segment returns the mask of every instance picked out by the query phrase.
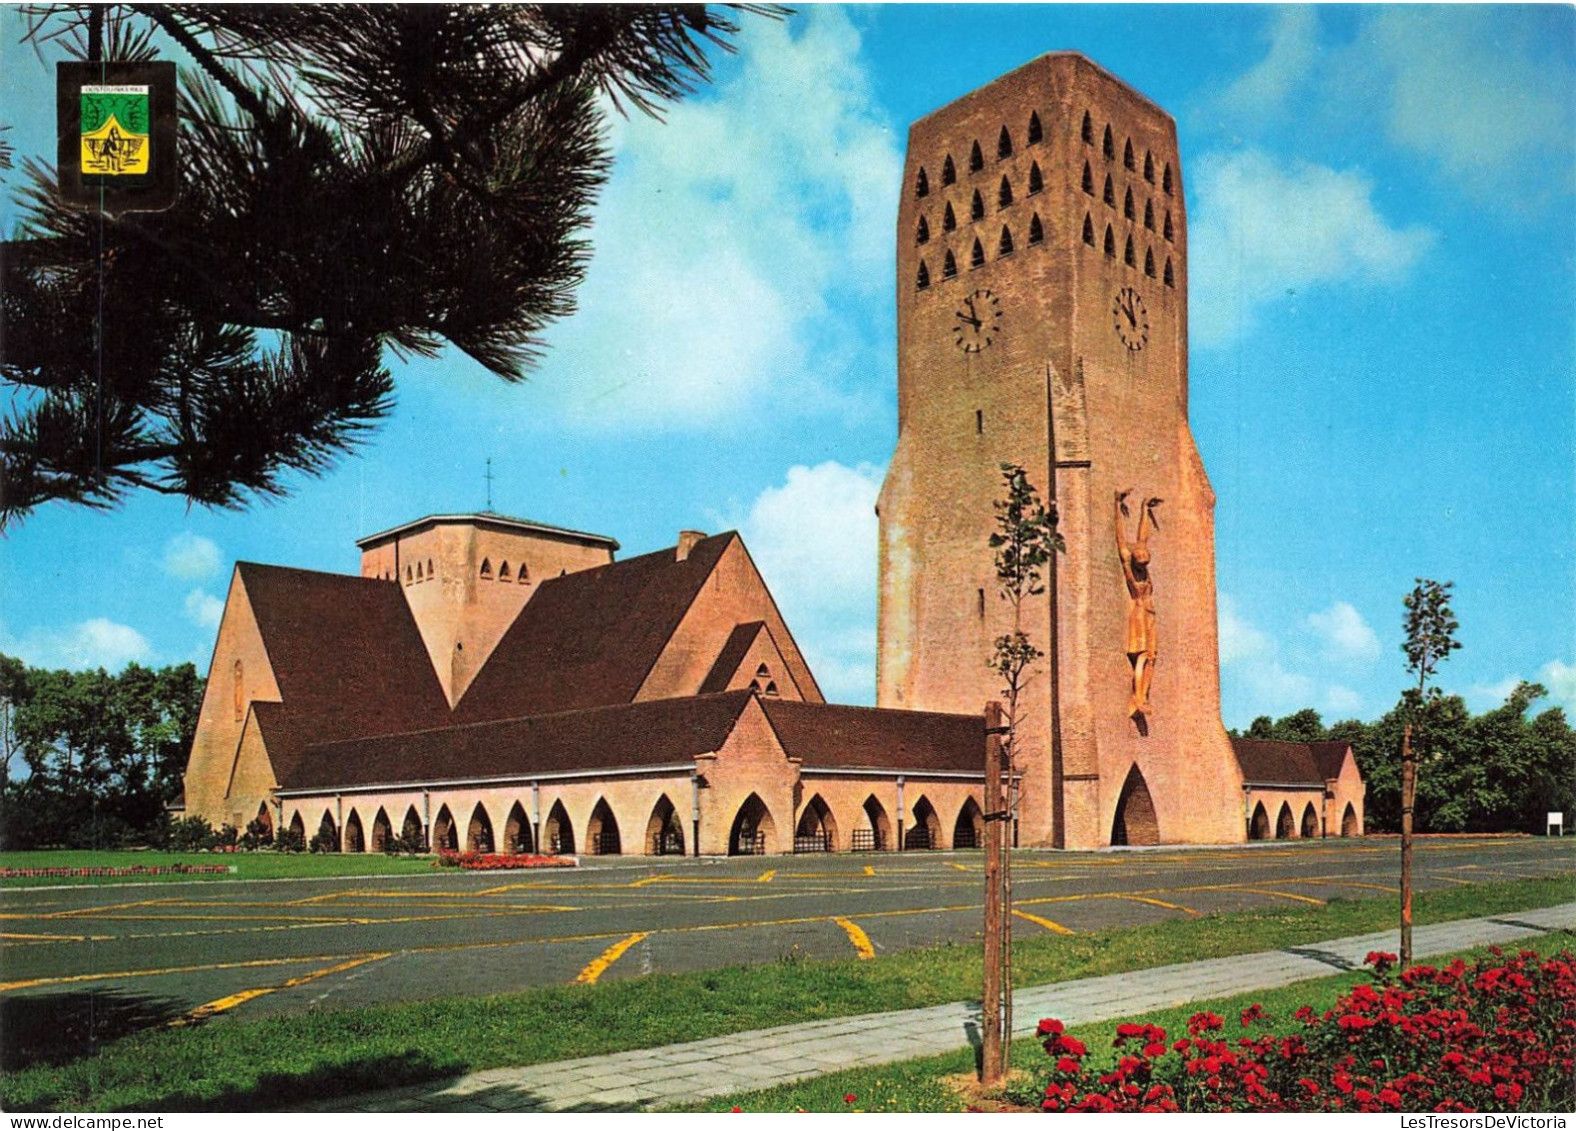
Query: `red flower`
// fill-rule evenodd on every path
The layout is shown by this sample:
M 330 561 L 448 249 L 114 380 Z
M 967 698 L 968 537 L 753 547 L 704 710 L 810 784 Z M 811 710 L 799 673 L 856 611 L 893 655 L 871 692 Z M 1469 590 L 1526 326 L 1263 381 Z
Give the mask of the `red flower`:
M 849 1093 L 844 1095 L 843 1099 L 846 1104 L 851 1104 L 857 1101 L 857 1097 L 854 1093 Z
M 1042 1019 L 1037 1028 L 1037 1035 L 1043 1037 L 1049 1035 L 1058 1035 L 1064 1032 L 1065 1027 L 1061 1021 L 1056 1019 Z

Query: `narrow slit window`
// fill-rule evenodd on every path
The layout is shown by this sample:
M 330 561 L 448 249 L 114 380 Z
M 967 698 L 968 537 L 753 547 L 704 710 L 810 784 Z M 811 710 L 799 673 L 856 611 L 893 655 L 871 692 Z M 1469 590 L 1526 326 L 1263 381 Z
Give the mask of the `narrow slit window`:
M 1124 201 L 1124 215 L 1127 219 L 1131 220 L 1135 218 L 1135 206 L 1131 190 L 1129 187 L 1126 191 Z
M 1163 277 L 1164 285 L 1168 287 L 1174 287 L 1175 283 L 1171 258 L 1167 258 L 1164 266 Z
M 1146 229 L 1153 231 L 1155 226 L 1154 223 L 1154 217 L 1152 201 L 1146 201 L 1144 216 L 1144 225 Z
M 1124 167 L 1129 170 L 1136 171 L 1136 162 L 1133 148 L 1129 139 L 1124 142 Z
M 1005 159 L 1009 157 L 1013 154 L 1013 145 L 1009 131 L 1007 127 L 1003 124 L 998 141 L 998 159 Z
M 1107 175 L 1104 184 L 1102 196 L 1104 203 L 1110 206 L 1115 207 L 1114 185 L 1111 177 Z
M 929 193 L 928 177 L 925 169 L 921 166 L 916 179 L 916 197 L 921 198 L 926 197 Z
M 942 171 L 942 182 L 943 186 L 950 186 L 956 182 L 956 172 L 953 160 L 949 154 L 945 158 Z
M 1155 264 L 1152 249 L 1146 249 L 1144 272 L 1147 277 L 1154 278 L 1156 274 Z
M 1136 266 L 1136 261 L 1134 245 L 1130 234 L 1126 240 L 1124 252 L 1124 262 L 1129 266 Z
M 1028 123 L 1026 135 L 1027 144 L 1033 145 L 1042 141 L 1043 135 L 1042 125 L 1037 112 L 1032 112 Z
M 998 252 L 999 256 L 1003 256 L 1010 255 L 1014 249 L 1013 241 L 1008 226 L 1003 226 L 1001 233 Z
M 916 243 L 921 245 L 927 243 L 930 238 L 930 233 L 927 220 L 922 215 L 919 219 L 916 234 Z
M 1164 166 L 1162 178 L 1162 189 L 1166 195 L 1172 195 L 1173 192 L 1171 168 L 1169 163 Z
M 1116 247 L 1113 229 L 1108 225 L 1105 230 L 1104 245 L 1104 254 L 1109 258 L 1115 258 L 1116 252 Z
M 499 582 L 510 581 L 514 578 L 508 562 L 504 561 L 500 566 L 498 577 Z
M 983 169 L 984 165 L 984 161 L 981 149 L 977 141 L 972 144 L 969 163 L 970 172 L 977 172 Z
M 1082 181 L 1082 188 L 1085 193 L 1092 196 L 1094 192 L 1094 185 L 1091 167 L 1087 161 L 1084 166 Z
M 1090 215 L 1086 213 L 1083 225 L 1082 237 L 1085 244 L 1092 247 L 1096 246 L 1096 239 L 1094 229 Z
M 1037 161 L 1031 165 L 1031 167 L 1028 178 L 1028 192 L 1031 196 L 1037 194 L 1043 190 L 1043 176 Z
M 983 434 L 983 410 L 976 410 L 975 416 L 976 434 Z
M 954 278 L 957 274 L 957 269 L 955 257 L 952 251 L 948 251 L 945 256 L 943 267 L 943 276 L 946 278 Z
M 1154 166 L 1151 152 L 1146 151 L 1144 166 L 1144 178 L 1148 183 L 1153 184 L 1155 179 L 1154 174 Z
M 979 268 L 983 266 L 985 262 L 985 254 L 981 243 L 977 238 L 973 244 L 971 255 L 971 268 Z
M 1037 213 L 1032 216 L 1029 227 L 1028 242 L 1032 245 L 1041 243 L 1044 239 L 1044 232 L 1041 219 Z
M 950 201 L 945 207 L 942 226 L 944 232 L 950 232 L 956 229 L 957 225 L 955 214 Z
M 985 615 L 985 590 L 981 588 L 977 590 L 977 614 L 982 620 Z
M 1013 194 L 1010 182 L 1007 176 L 1003 176 L 1001 180 L 998 195 L 998 202 L 999 208 L 1006 208 L 1013 203 Z
M 1174 234 L 1171 214 L 1167 211 L 1164 217 L 1163 237 L 1169 242 L 1174 240 Z
M 1084 143 L 1089 144 L 1093 144 L 1093 128 L 1092 119 L 1090 114 L 1087 110 L 1083 115 L 1081 129 L 1081 138 Z
M 985 214 L 985 208 L 981 194 L 977 190 L 973 193 L 971 205 L 971 219 L 976 221 L 982 219 Z
M 492 565 L 491 567 L 490 559 L 484 558 L 480 568 L 480 577 L 491 579 L 493 575 Z M 418 575 L 421 569 L 418 566 Z
M 1115 157 L 1114 141 L 1112 131 L 1109 124 L 1105 128 L 1103 137 L 1102 150 L 1104 157 L 1108 160 L 1113 160 Z
M 426 563 L 427 569 L 427 575 L 429 579 L 435 576 L 435 571 L 432 560 L 429 558 Z
M 922 260 L 919 265 L 917 275 L 916 284 L 916 288 L 922 290 L 929 287 L 931 281 L 927 265 Z
M 522 561 L 519 565 L 518 570 L 518 575 L 517 579 L 519 583 L 529 583 L 529 574 L 527 562 Z

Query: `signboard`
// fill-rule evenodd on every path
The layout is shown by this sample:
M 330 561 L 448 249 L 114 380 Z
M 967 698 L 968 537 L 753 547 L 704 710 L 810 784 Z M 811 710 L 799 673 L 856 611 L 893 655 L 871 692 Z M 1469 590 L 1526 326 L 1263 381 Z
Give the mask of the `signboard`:
M 174 203 L 177 187 L 176 68 L 173 62 L 57 63 L 57 110 L 59 191 L 62 202 L 70 206 L 110 213 L 164 210 Z

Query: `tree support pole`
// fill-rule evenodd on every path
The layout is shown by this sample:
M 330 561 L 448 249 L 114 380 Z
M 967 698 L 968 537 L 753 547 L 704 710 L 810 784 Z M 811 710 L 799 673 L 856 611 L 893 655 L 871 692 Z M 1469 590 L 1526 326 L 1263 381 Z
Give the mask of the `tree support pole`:
M 988 1087 L 998 1085 L 1003 1077 L 1002 1018 L 1002 910 L 1001 853 L 1003 821 L 999 818 L 1003 808 L 1001 784 L 1001 735 L 1004 730 L 1000 702 L 987 703 L 984 713 L 985 735 L 984 825 L 985 879 L 983 940 L 983 983 L 981 1003 L 981 1083 Z
M 1415 799 L 1416 765 L 1411 742 L 1412 726 L 1409 722 L 1403 729 L 1401 788 L 1401 879 L 1400 966 L 1403 971 L 1412 964 L 1412 876 L 1413 816 Z

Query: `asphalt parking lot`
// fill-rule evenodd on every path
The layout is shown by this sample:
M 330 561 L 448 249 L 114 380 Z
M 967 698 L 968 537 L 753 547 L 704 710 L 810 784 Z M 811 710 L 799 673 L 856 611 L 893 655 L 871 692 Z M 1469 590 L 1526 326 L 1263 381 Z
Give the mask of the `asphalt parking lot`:
M 15 1012 L 120 1000 L 160 1019 L 232 1011 L 243 1016 L 444 996 L 501 993 L 536 986 L 803 957 L 874 957 L 910 948 L 979 938 L 983 860 L 978 852 L 892 854 L 705 859 L 592 858 L 575 870 L 457 873 L 351 880 L 221 881 L 10 890 L 0 893 L 0 993 Z M 1076 932 L 1240 909 L 1306 904 L 1395 892 L 1399 850 L 1395 839 L 1262 844 L 1238 848 L 1125 850 L 1087 853 L 1020 851 L 1013 856 L 1019 933 Z M 1576 893 L 1576 840 L 1464 838 L 1423 841 L 1414 869 L 1419 889 L 1531 877 L 1568 876 Z

